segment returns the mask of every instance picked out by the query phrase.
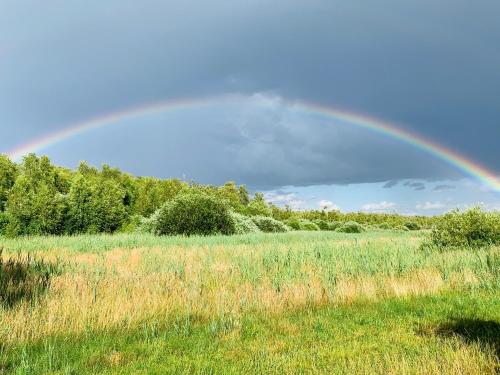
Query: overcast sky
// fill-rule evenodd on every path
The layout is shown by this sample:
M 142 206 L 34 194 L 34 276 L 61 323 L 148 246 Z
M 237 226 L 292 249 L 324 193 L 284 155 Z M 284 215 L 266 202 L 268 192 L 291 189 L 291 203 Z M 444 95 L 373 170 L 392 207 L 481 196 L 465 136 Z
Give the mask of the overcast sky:
M 290 203 L 298 208 L 326 206 L 347 210 L 394 211 L 409 213 L 438 213 L 454 207 L 482 203 L 489 208 L 499 208 L 499 195 L 434 157 L 383 136 L 295 109 L 292 102 L 301 100 L 339 108 L 383 120 L 422 135 L 457 152 L 500 175 L 500 3 L 496 0 L 421 0 L 365 2 L 360 0 L 260 1 L 243 0 L 185 1 L 0 1 L 0 153 L 7 151 L 77 122 L 156 101 L 188 97 L 240 94 L 239 99 L 125 120 L 40 150 L 60 165 L 75 166 L 82 159 L 97 165 L 106 162 L 137 174 L 187 178 L 210 184 L 233 180 L 267 192 L 268 199 L 280 204 Z

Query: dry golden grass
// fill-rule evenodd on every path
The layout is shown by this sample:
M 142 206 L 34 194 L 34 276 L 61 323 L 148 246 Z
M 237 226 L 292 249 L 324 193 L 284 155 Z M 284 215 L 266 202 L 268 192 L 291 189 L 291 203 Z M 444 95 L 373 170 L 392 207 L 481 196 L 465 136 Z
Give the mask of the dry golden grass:
M 263 265 L 267 253 L 246 244 L 229 249 L 223 246 L 213 247 L 187 247 L 128 249 L 116 249 L 98 254 L 73 252 L 61 250 L 37 254 L 47 260 L 57 260 L 68 265 L 66 272 L 53 278 L 50 289 L 46 296 L 37 305 L 22 304 L 11 310 L 0 310 L 0 341 L 8 343 L 17 343 L 60 334 L 80 333 L 91 328 L 97 331 L 116 328 L 132 328 L 143 322 L 153 318 L 172 319 L 176 316 L 190 314 L 206 319 L 223 314 L 237 317 L 246 312 L 257 311 L 273 314 L 306 306 L 319 306 L 331 304 L 348 304 L 362 299 L 372 301 L 389 297 L 402 297 L 432 294 L 478 284 L 478 276 L 469 268 L 451 272 L 445 280 L 440 270 L 429 266 L 419 269 L 413 269 L 401 275 L 391 274 L 357 275 L 337 274 L 334 283 L 325 278 L 324 263 L 315 263 L 309 259 L 298 263 L 292 276 L 285 277 L 290 270 L 273 266 L 266 269 Z M 253 266 L 257 267 L 255 279 L 249 278 L 245 271 Z M 241 258 L 249 259 L 252 264 L 241 265 Z M 283 253 L 289 250 L 284 247 L 274 251 Z

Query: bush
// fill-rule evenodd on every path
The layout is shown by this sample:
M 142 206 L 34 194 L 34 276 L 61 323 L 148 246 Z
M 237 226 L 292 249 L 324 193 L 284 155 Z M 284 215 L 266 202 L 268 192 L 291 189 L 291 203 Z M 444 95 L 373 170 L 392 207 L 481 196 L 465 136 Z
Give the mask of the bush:
M 342 225 L 342 223 L 337 221 L 331 221 L 333 222 L 328 222 L 328 230 L 333 231 L 334 231 Z
M 18 255 L 17 258 L 11 258 L 5 261 L 2 254 L 2 250 L 0 248 L 0 305 L 6 308 L 10 308 L 20 301 L 25 301 L 32 302 L 49 287 L 50 276 L 57 271 L 57 267 L 36 259 L 29 255 L 25 257 Z
M 456 210 L 446 214 L 437 222 L 424 246 L 430 245 L 440 248 L 477 248 L 490 245 L 500 244 L 500 213 L 489 213 L 481 211 L 481 209 L 476 207 L 465 212 L 461 212 Z
M 235 228 L 235 233 L 238 234 L 257 233 L 261 232 L 261 231 L 251 218 L 245 215 L 241 214 L 231 211 L 231 216 L 234 222 Z
M 392 229 L 392 227 L 389 223 L 385 222 L 381 223 L 378 226 L 379 229 L 386 230 Z
M 284 222 L 287 226 L 293 230 L 300 230 L 300 223 L 298 219 L 296 218 L 292 218 L 285 220 L 285 222 Z
M 343 223 L 340 227 L 336 229 L 337 232 L 348 233 L 360 233 L 365 231 L 364 227 L 360 224 L 356 222 L 352 221 L 348 221 L 348 222 Z
M 158 234 L 155 232 L 158 225 L 159 217 L 160 213 L 160 209 L 159 209 L 153 213 L 150 217 L 141 217 L 140 223 L 139 224 L 136 229 L 136 232 L 143 233 L 147 233 Z
M 409 230 L 420 230 L 421 228 L 421 227 L 418 223 L 414 222 L 407 222 L 403 225 Z
M 319 231 L 320 229 L 318 225 L 311 221 L 309 220 L 303 219 L 299 221 L 300 226 L 300 230 L 309 231 Z
M 140 232 L 140 230 L 144 218 L 140 215 L 131 215 L 130 217 L 127 222 L 127 223 L 122 226 L 119 230 L 120 233 L 129 233 Z
M 143 222 L 143 226 L 153 233 L 160 235 L 208 235 L 223 234 L 227 235 L 235 233 L 235 224 L 226 201 L 204 192 L 193 190 L 178 195 L 172 200 L 164 204 L 150 219 Z
M 287 232 L 291 229 L 287 225 L 282 222 L 269 217 L 263 216 L 254 216 L 250 218 L 262 232 L 271 232 L 275 233 L 282 232 Z
M 329 230 L 328 228 L 328 224 L 325 220 L 319 219 L 315 219 L 317 220 L 312 220 L 314 221 L 312 222 L 318 226 L 320 230 Z

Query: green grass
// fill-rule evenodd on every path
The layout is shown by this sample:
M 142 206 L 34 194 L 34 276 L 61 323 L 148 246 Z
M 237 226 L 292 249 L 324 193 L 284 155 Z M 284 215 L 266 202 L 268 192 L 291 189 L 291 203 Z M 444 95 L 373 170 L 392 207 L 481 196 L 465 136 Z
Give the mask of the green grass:
M 302 232 L 206 237 L 157 237 L 141 234 L 128 234 L 68 237 L 0 238 L 6 257 L 29 251 L 52 262 L 56 257 L 61 272 L 54 276 L 47 293 L 33 304 L 22 304 L 11 309 L 0 308 L 0 374 L 163 374 L 167 373 L 196 374 L 294 374 L 298 373 L 351 374 L 497 374 L 500 368 L 500 255 L 498 247 L 438 252 L 422 251 L 419 247 L 425 233 L 384 231 L 353 234 L 329 232 Z
M 401 300 L 393 299 L 376 303 L 357 303 L 346 307 L 310 309 L 286 313 L 278 317 L 252 313 L 237 321 L 214 320 L 207 322 L 197 321 L 196 317 L 188 317 L 172 323 L 152 321 L 133 331 L 89 332 L 77 337 L 71 336 L 52 338 L 6 350 L 0 363 L 5 373 L 32 374 L 52 373 L 59 374 L 92 374 L 96 373 L 147 374 L 182 373 L 188 374 L 289 373 L 352 373 L 356 370 L 383 374 L 391 369 L 399 361 L 416 364 L 415 371 L 425 368 L 425 361 L 453 361 L 455 350 L 465 345 L 472 346 L 481 351 L 483 362 L 474 364 L 484 371 L 491 370 L 491 361 L 499 349 L 499 337 L 467 337 L 450 334 L 439 334 L 439 327 L 463 321 L 476 321 L 479 327 L 493 321 L 497 322 L 496 332 L 500 334 L 500 295 L 493 293 L 450 294 Z
M 39 251 L 59 249 L 66 249 L 79 252 L 90 252 L 94 253 L 106 251 L 118 248 L 126 249 L 139 248 L 166 248 L 174 246 L 181 246 L 185 247 L 200 246 L 213 247 L 222 246 L 252 245 L 257 246 L 264 245 L 268 246 L 295 245 L 299 244 L 309 246 L 310 243 L 323 243 L 331 241 L 347 241 L 354 244 L 358 241 L 364 241 L 385 239 L 401 245 L 404 238 L 420 238 L 424 236 L 425 232 L 403 232 L 393 231 L 369 232 L 358 234 L 351 234 L 331 232 L 312 232 L 299 231 L 286 233 L 265 233 L 225 236 L 193 236 L 189 237 L 175 236 L 157 236 L 149 234 L 107 234 L 68 236 L 43 236 L 10 238 L 0 237 L 0 246 L 11 252 L 22 251 Z

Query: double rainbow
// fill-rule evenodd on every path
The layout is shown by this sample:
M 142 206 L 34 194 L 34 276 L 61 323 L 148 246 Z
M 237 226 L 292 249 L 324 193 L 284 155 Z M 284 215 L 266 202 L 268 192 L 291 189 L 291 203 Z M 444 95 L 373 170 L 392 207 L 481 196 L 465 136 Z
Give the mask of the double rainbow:
M 484 167 L 445 147 L 416 134 L 382 121 L 333 108 L 295 100 L 291 105 L 296 109 L 303 112 L 321 116 L 333 121 L 339 121 L 389 137 L 417 148 L 442 160 L 468 175 L 476 179 L 482 184 L 497 192 L 500 192 L 500 180 L 495 174 Z M 31 142 L 14 149 L 6 154 L 12 159 L 17 160 L 29 153 L 37 152 L 55 144 L 95 129 L 118 124 L 122 121 L 147 115 L 182 109 L 189 109 L 209 105 L 229 103 L 242 98 L 238 95 L 225 95 L 216 97 L 200 98 L 192 98 L 160 102 L 132 108 L 91 119 L 71 125 L 59 131 L 48 134 Z

